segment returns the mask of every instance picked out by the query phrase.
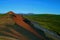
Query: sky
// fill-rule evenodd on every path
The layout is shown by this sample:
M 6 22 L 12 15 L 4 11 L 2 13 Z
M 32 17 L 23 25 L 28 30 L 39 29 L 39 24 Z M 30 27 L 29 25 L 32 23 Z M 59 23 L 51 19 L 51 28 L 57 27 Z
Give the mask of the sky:
M 29 13 L 42 14 L 60 14 L 60 0 L 0 0 L 0 13 L 5 13 L 11 11 L 15 12 L 16 13 Z

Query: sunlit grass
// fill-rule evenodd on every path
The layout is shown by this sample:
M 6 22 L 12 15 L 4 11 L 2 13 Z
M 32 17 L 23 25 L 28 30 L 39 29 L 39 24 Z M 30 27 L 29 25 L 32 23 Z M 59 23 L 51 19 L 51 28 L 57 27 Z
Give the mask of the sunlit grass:
M 39 23 L 40 26 L 41 24 L 44 28 L 48 28 L 46 29 L 52 30 L 56 32 L 60 32 L 60 15 L 56 15 L 44 14 L 37 14 L 35 15 L 28 15 L 23 17 L 26 17 L 28 19 Z

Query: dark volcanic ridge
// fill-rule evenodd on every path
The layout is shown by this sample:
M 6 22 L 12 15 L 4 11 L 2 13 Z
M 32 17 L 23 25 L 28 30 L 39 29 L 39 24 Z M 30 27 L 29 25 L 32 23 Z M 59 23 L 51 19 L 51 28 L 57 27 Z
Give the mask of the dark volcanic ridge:
M 11 11 L 7 13 L 6 14 L 6 15 L 1 18 L 0 19 L 0 35 L 2 38 L 7 37 L 9 37 L 8 39 L 11 40 L 9 39 L 10 37 L 11 39 L 12 40 L 14 40 L 12 38 L 16 39 L 19 40 L 49 40 L 45 35 L 45 34 L 42 30 L 35 28 L 33 24 L 32 25 L 31 21 L 25 18 L 21 15 L 15 14 L 15 13 Z M 7 39 L 7 38 L 4 39 L 7 40 Z

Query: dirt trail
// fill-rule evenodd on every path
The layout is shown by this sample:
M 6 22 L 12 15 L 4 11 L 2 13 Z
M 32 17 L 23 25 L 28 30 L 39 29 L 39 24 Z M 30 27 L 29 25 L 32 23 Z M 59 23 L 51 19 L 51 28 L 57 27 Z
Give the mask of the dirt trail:
M 13 17 L 13 20 L 20 26 L 31 32 L 41 39 L 44 40 L 44 38 L 35 31 L 37 30 L 35 30 L 22 20 L 24 20 L 24 18 L 22 16 L 18 15 L 13 15 L 16 17 Z

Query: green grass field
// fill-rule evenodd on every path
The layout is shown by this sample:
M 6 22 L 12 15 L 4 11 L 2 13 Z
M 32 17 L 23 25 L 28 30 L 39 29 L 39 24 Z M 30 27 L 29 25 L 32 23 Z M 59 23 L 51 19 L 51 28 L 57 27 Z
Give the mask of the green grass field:
M 53 31 L 56 32 L 58 32 L 60 35 L 60 15 L 56 15 L 48 14 L 37 14 L 35 15 L 26 15 L 25 17 L 28 19 L 39 23 L 39 25 L 43 26 L 43 27 Z

